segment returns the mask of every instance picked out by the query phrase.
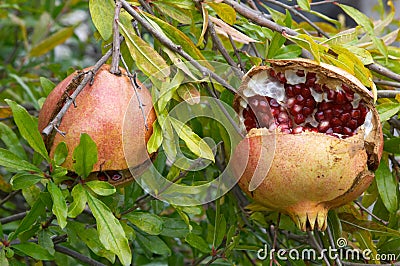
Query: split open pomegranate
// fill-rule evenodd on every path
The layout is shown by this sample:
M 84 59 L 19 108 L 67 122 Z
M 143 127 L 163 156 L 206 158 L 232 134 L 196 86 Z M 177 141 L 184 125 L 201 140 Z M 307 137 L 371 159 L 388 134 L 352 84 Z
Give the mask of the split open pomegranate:
M 147 151 L 146 144 L 152 133 L 152 125 L 156 117 L 153 107 L 151 96 L 146 87 L 137 80 L 133 85 L 126 72 L 122 68 L 120 76 L 109 73 L 110 65 L 103 65 L 96 74 L 91 85 L 87 84 L 75 100 L 76 108 L 72 105 L 63 117 L 58 129 L 65 133 L 65 137 L 53 131 L 51 135 L 45 137 L 46 147 L 52 157 L 56 147 L 62 141 L 66 142 L 69 152 L 63 166 L 68 169 L 73 177 L 73 150 L 79 143 L 81 133 L 87 133 L 97 145 L 98 153 L 98 162 L 94 165 L 93 172 L 88 178 L 107 181 L 115 185 L 119 185 L 133 180 L 130 170 L 137 170 L 138 173 L 150 163 Z M 44 103 L 39 115 L 38 126 L 41 132 L 60 110 L 67 97 L 73 93 L 79 84 L 85 72 L 92 68 L 87 68 L 79 73 L 75 72 L 59 83 L 49 95 Z M 129 147 L 129 151 L 125 151 L 130 156 L 134 157 L 136 164 L 129 169 L 124 155 L 124 146 Z M 135 93 L 139 93 L 137 94 L 143 104 L 143 115 Z M 130 137 L 122 138 L 125 133 Z M 134 85 L 138 87 L 135 92 Z M 131 98 L 134 102 L 130 104 Z M 125 117 L 125 126 L 123 124 Z
M 239 182 L 240 187 L 253 199 L 266 207 L 289 215 L 301 230 L 318 228 L 323 231 L 327 225 L 327 213 L 329 209 L 343 205 L 355 199 L 367 189 L 374 177 L 373 171 L 378 167 L 383 148 L 381 127 L 378 114 L 374 106 L 372 95 L 355 77 L 337 67 L 304 59 L 293 60 L 270 60 L 270 66 L 255 67 L 244 77 L 242 85 L 234 101 L 234 107 L 243 121 L 244 129 L 247 133 L 246 137 L 238 146 L 234 155 L 234 160 L 242 160 L 248 153 L 248 162 Z M 256 187 L 250 185 L 259 165 L 270 164 L 269 170 L 263 173 L 262 180 Z

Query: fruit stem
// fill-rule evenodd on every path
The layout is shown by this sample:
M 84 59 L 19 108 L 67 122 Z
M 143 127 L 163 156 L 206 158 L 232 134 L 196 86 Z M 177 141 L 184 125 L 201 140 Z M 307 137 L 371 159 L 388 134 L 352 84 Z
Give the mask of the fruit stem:
M 116 0 L 115 13 L 114 12 L 113 31 L 113 35 L 112 56 L 112 61 L 110 71 L 110 73 L 117 75 L 120 75 L 121 72 L 119 68 L 120 50 L 120 38 L 118 20 L 119 22 L 119 16 L 122 5 L 122 3 L 118 0 Z

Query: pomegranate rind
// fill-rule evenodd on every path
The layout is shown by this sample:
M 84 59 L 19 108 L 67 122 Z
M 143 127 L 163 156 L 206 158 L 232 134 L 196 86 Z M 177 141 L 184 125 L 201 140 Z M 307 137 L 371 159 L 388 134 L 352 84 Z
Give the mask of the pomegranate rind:
M 150 92 L 138 81 L 137 82 L 140 87 L 137 91 L 142 102 L 148 130 L 146 130 L 144 119 L 131 82 L 125 71 L 121 69 L 121 75 L 117 76 L 109 72 L 110 65 L 103 65 L 95 75 L 92 85 L 87 84 L 76 98 L 76 107 L 71 106 L 63 117 L 59 129 L 66 133 L 65 137 L 57 133 L 48 148 L 50 156 L 54 155 L 55 147 L 64 140 L 70 152 L 62 166 L 73 171 L 73 151 L 79 143 L 81 133 L 87 133 L 97 145 L 98 153 L 98 161 L 93 168 L 93 172 L 115 170 L 124 170 L 128 168 L 124 155 L 122 134 L 124 118 L 126 111 L 132 119 L 130 126 L 125 125 L 125 129 L 132 137 L 128 138 L 130 147 L 138 154 L 137 165 L 143 164 L 148 158 L 146 144 L 152 133 L 152 125 L 156 117 L 152 104 Z M 79 74 L 75 72 L 59 83 L 48 96 L 39 114 L 38 127 L 41 132 L 51 120 L 59 101 L 68 85 Z M 137 108 L 128 110 L 128 106 L 132 96 L 136 100 Z M 90 71 L 91 68 L 87 68 L 82 71 Z
M 272 67 L 276 73 L 292 69 L 296 70 L 303 69 L 309 72 L 315 72 L 320 77 L 324 77 L 324 83 L 337 85 L 339 81 L 348 85 L 351 90 L 358 93 L 364 101 L 372 114 L 371 116 L 372 130 L 366 133 L 361 126 L 354 135 L 343 139 L 321 133 L 311 132 L 306 131 L 298 134 L 283 134 L 279 130 L 271 131 L 265 128 L 255 128 L 250 130 L 246 137 L 238 146 L 233 156 L 233 160 L 243 160 L 242 151 L 251 151 L 247 166 L 239 181 L 239 186 L 252 198 L 269 209 L 276 210 L 289 215 L 300 229 L 306 230 L 307 228 L 325 230 L 327 223 L 327 212 L 332 208 L 341 206 L 355 199 L 365 191 L 371 183 L 374 177 L 373 171 L 378 167 L 383 147 L 383 138 L 378 114 L 374 106 L 372 94 L 355 77 L 343 70 L 333 66 L 304 59 L 294 59 L 289 60 L 270 60 L 271 67 L 267 66 L 254 67 L 245 76 L 238 93 L 235 97 L 233 106 L 238 113 L 243 107 L 243 90 L 246 89 L 252 77 L 260 72 L 267 71 Z M 249 185 L 258 163 L 263 163 L 260 151 L 270 150 L 275 153 L 269 172 L 265 173 L 265 179 L 257 189 L 250 191 Z M 275 145 L 271 146 L 266 140 L 271 133 L 275 135 Z M 272 146 L 276 150 L 271 150 Z

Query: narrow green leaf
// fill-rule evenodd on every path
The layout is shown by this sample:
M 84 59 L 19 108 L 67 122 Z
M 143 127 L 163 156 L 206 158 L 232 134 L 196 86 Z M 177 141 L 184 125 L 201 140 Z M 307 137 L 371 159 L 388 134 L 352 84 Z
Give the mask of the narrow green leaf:
M 115 187 L 107 182 L 95 180 L 87 182 L 84 184 L 87 185 L 95 194 L 103 196 L 108 196 L 114 194 L 116 191 Z
M 172 81 L 168 82 L 169 80 L 170 79 L 166 79 L 166 81 L 162 83 L 162 85 L 160 91 L 160 96 L 159 94 L 157 105 L 158 103 L 158 110 L 160 111 L 164 110 L 166 106 L 171 100 L 177 89 L 182 83 L 185 77 L 184 73 L 181 71 L 179 69 L 173 78 Z
M 132 258 L 132 256 L 128 241 L 124 231 L 119 221 L 115 217 L 109 208 L 101 201 L 96 198 L 90 193 L 86 191 L 89 206 L 96 220 L 99 239 L 106 249 L 112 252 L 117 255 L 123 265 L 130 265 Z
M 87 201 L 86 193 L 82 185 L 78 184 L 72 189 L 71 194 L 72 198 L 73 196 L 74 201 L 70 204 L 68 212 L 68 217 L 75 218 L 81 213 L 82 213 L 86 205 Z
M 153 132 L 148 142 L 147 143 L 147 149 L 149 154 L 156 152 L 161 145 L 163 141 L 163 133 L 159 124 L 157 120 L 153 124 Z
M 380 120 L 382 122 L 383 122 L 388 120 L 395 115 L 400 111 L 400 104 L 398 103 L 390 102 L 386 102 L 376 106 L 377 109 L 379 114 Z
M 297 0 L 297 3 L 301 9 L 303 9 L 307 11 L 310 11 L 310 4 L 308 0 Z
M 204 253 L 209 253 L 211 250 L 209 246 L 205 240 L 201 237 L 193 233 L 189 233 L 185 238 L 185 241 L 191 246 L 199 250 Z
M 208 12 L 205 6 L 206 5 L 201 5 L 202 11 L 203 21 L 202 26 L 202 30 L 197 42 L 196 46 L 201 46 L 203 43 L 205 34 L 207 31 L 209 19 Z
M 89 248 L 89 249 L 97 255 L 103 257 L 107 259 L 112 263 L 114 264 L 115 262 L 115 254 L 105 249 L 99 238 L 98 233 L 95 228 L 88 227 L 84 224 L 73 221 L 69 222 L 67 228 L 72 229 L 76 234 Z
M 192 14 L 189 10 L 181 8 L 173 4 L 169 3 L 164 3 L 160 1 L 156 1 L 152 3 L 158 8 L 165 14 L 169 16 L 179 22 L 185 24 L 191 24 L 192 22 Z
M 40 77 L 40 80 L 41 86 L 46 97 L 47 97 L 50 92 L 54 89 L 56 85 L 50 80 L 44 77 Z
M 226 220 L 223 214 L 222 214 L 217 221 L 217 224 L 215 230 L 215 240 L 213 244 L 214 247 L 218 247 L 222 242 L 225 236 L 227 223 L 226 224 Z
M 57 146 L 55 150 L 53 158 L 56 165 L 61 165 L 65 160 L 68 154 L 68 150 L 67 146 L 65 142 L 60 142 Z
M 31 102 L 34 106 L 36 110 L 40 110 L 38 109 L 40 108 L 36 98 L 33 93 L 31 89 L 24 81 L 21 77 L 12 73 L 9 74 L 9 78 L 10 77 L 16 80 L 16 81 L 23 89 L 26 93 L 26 94 L 31 100 Z M 6 101 L 7 103 L 7 100 Z
M 382 160 L 378 168 L 375 173 L 375 177 L 379 193 L 380 196 L 387 210 L 391 213 L 395 213 L 398 209 L 398 198 L 397 200 L 398 185 L 387 164 L 387 161 Z
M 31 242 L 27 242 L 23 243 L 12 245 L 12 248 L 21 252 L 24 254 L 37 260 L 53 260 L 54 258 L 46 249 L 35 243 Z
M 166 62 L 148 43 L 144 41 L 138 36 L 130 29 L 126 29 L 120 22 L 119 25 L 122 30 L 122 34 L 125 36 L 126 43 L 133 59 L 139 69 L 143 71 L 147 76 L 154 76 L 158 78 L 158 79 L 162 79 L 168 76 L 170 71 Z
M 224 3 L 220 3 L 208 2 L 207 5 L 209 5 L 217 14 L 222 20 L 231 25 L 233 25 L 236 21 L 236 12 L 234 8 L 229 5 Z
M 33 47 L 32 48 L 29 53 L 29 56 L 34 57 L 40 56 L 48 52 L 57 46 L 63 43 L 73 35 L 74 31 L 74 27 L 67 27 L 59 30 Z
M 136 234 L 138 243 L 144 248 L 148 250 L 152 253 L 165 256 L 170 256 L 172 252 L 171 251 L 171 250 L 160 237 L 151 235 L 144 235 L 139 233 L 141 232 L 137 232 Z
M 177 218 L 164 218 L 163 221 L 163 227 L 161 232 L 160 235 L 171 237 L 184 238 L 189 233 L 189 229 L 187 224 L 181 219 Z
M 43 176 L 39 175 L 32 174 L 28 173 L 16 173 L 18 174 L 14 175 L 10 181 L 11 185 L 12 185 L 14 190 L 23 189 L 31 186 L 37 183 L 42 179 L 43 179 Z
M 112 26 L 114 14 L 114 8 L 115 6 L 114 1 L 110 0 L 97 1 L 95 0 L 89 0 L 89 8 L 90 14 L 92 18 L 93 23 L 103 39 L 105 41 L 109 39 L 112 35 Z
M 67 213 L 68 211 L 66 203 L 64 197 L 60 188 L 52 182 L 48 182 L 47 187 L 53 201 L 53 205 L 52 210 L 53 214 L 57 217 L 57 220 L 59 225 L 62 229 L 66 226 L 67 222 Z
M 323 47 L 319 47 L 321 46 L 315 42 L 311 37 L 305 34 L 300 34 L 296 36 L 290 36 L 286 34 L 284 34 L 284 36 L 300 46 L 301 47 L 309 51 L 310 51 L 313 56 L 315 61 L 320 62 L 320 48 L 323 49 Z
M 384 151 L 395 154 L 400 154 L 400 137 L 394 137 L 388 140 L 385 140 L 384 145 Z
M 0 266 L 9 266 L 9 263 L 7 258 L 6 257 L 4 248 L 3 247 L 0 251 Z
M 73 155 L 74 165 L 74 169 L 77 174 L 83 178 L 86 178 L 92 172 L 93 166 L 98 160 L 98 155 L 97 148 L 96 144 L 87 133 L 82 133 L 80 137 L 80 141 L 78 145 L 74 150 Z
M 214 156 L 213 152 L 206 142 L 193 132 L 192 129 L 178 120 L 172 117 L 169 117 L 169 121 L 170 120 L 172 125 L 176 131 L 178 135 L 185 143 L 190 150 L 196 155 L 202 158 L 204 158 L 210 160 L 214 162 Z
M 9 168 L 13 169 L 17 171 L 28 171 L 40 173 L 41 171 L 39 168 L 32 164 L 26 161 L 21 159 L 13 153 L 5 149 L 1 148 L 0 149 L 0 165 Z
M 53 236 L 52 232 L 47 228 L 40 231 L 39 230 L 38 237 L 38 243 L 42 248 L 46 249 L 49 253 L 49 254 L 54 255 L 55 251 L 54 248 L 54 244 L 51 237 Z
M 302 48 L 297 45 L 293 44 L 289 44 L 289 45 L 284 46 L 279 49 L 278 50 L 273 58 L 274 59 L 285 59 L 296 58 L 300 56 L 302 52 Z
M 50 159 L 49 157 L 42 138 L 38 129 L 37 121 L 21 106 L 11 100 L 5 100 L 11 108 L 13 112 L 14 120 L 18 128 L 20 133 L 25 140 L 29 143 L 29 145 L 45 159 L 50 163 Z
M 25 151 L 22 146 L 17 136 L 11 128 L 5 124 L 1 122 L 0 125 L 0 138 L 3 142 L 9 151 L 10 151 L 24 160 L 28 160 L 28 158 Z
M 154 214 L 145 212 L 132 212 L 124 216 L 131 222 L 131 223 L 138 227 L 142 231 L 151 235 L 157 235 L 161 233 L 163 226 L 163 220 L 158 216 Z

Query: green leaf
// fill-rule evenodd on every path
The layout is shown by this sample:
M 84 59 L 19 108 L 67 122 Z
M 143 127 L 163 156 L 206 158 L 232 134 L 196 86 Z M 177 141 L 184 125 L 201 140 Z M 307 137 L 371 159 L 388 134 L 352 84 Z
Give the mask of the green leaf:
M 173 4 L 169 3 L 164 3 L 160 1 L 156 1 L 152 3 L 158 8 L 165 14 L 169 16 L 179 22 L 185 24 L 191 24 L 192 22 L 192 14 L 189 10 L 181 8 Z
M 296 36 L 291 36 L 284 33 L 283 34 L 284 36 L 306 50 L 310 51 L 313 56 L 315 61 L 320 62 L 320 48 L 323 49 L 323 47 L 319 47 L 321 46 L 315 42 L 311 37 L 305 34 L 300 34 Z
M 93 166 L 98 160 L 98 155 L 97 148 L 96 144 L 87 133 L 82 133 L 80 137 L 80 141 L 78 145 L 74 150 L 73 155 L 74 164 L 73 166 L 76 173 L 83 178 L 86 178 L 92 172 Z
M 9 151 L 10 151 L 24 160 L 28 160 L 28 158 L 25 151 L 22 146 L 17 136 L 10 127 L 3 123 L 0 123 L 0 138 L 3 142 Z
M 163 220 L 158 216 L 154 214 L 146 212 L 132 212 L 124 216 L 131 222 L 131 223 L 138 227 L 142 231 L 151 235 L 157 235 L 161 233 L 162 232 L 163 224 Z
M 112 263 L 114 264 L 115 262 L 115 254 L 105 249 L 99 238 L 98 233 L 95 228 L 88 227 L 84 224 L 73 221 L 69 222 L 67 228 L 72 229 L 76 234 L 89 248 L 89 249 L 97 255 L 103 257 L 107 259 Z
M 9 168 L 13 169 L 17 171 L 27 171 L 36 172 L 40 173 L 42 171 L 34 165 L 26 161 L 21 159 L 13 153 L 5 149 L 1 148 L 0 149 L 0 165 Z
M 67 27 L 59 30 L 33 47 L 32 48 L 29 53 L 29 56 L 34 57 L 40 56 L 48 52 L 57 46 L 63 43 L 73 35 L 74 31 L 74 27 Z
M 132 259 L 132 255 L 127 238 L 123 229 L 119 221 L 115 217 L 109 208 L 101 201 L 96 198 L 90 193 L 86 191 L 89 206 L 96 220 L 99 239 L 106 249 L 112 252 L 117 255 L 123 265 L 129 265 Z
M 276 51 L 275 56 L 274 55 L 273 59 L 285 59 L 296 58 L 300 56 L 302 52 L 302 50 L 300 46 L 294 44 L 290 44 L 282 47 Z
M 0 251 L 0 266 L 9 266 L 9 263 L 7 258 L 6 257 L 5 250 L 3 247 Z
M 395 137 L 388 140 L 385 140 L 384 145 L 384 151 L 395 154 L 400 154 L 400 137 Z
M 135 62 L 136 66 L 148 76 L 154 76 L 159 79 L 162 79 L 170 75 L 170 69 L 165 61 L 148 43 L 144 41 L 138 36 L 130 29 L 126 29 L 120 22 L 119 25 L 122 30 L 122 35 L 124 35 L 128 48 L 132 57 Z
M 86 193 L 82 185 L 78 184 L 72 189 L 71 194 L 72 198 L 73 196 L 74 201 L 70 204 L 68 212 L 68 217 L 75 218 L 81 213 L 82 213 L 86 205 L 87 201 Z
M 44 77 L 40 77 L 40 80 L 41 86 L 46 97 L 48 96 L 50 92 L 54 89 L 56 85 L 50 80 Z
M 267 58 L 271 59 L 272 58 L 276 55 L 278 51 L 286 41 L 286 40 L 287 39 L 280 34 L 281 33 L 275 32 L 268 48 L 268 51 Z
M 297 3 L 301 9 L 303 9 L 307 11 L 310 11 L 310 4 L 308 0 L 297 0 Z
M 395 213 L 398 209 L 398 198 L 397 200 L 398 185 L 387 164 L 387 160 L 382 160 L 378 168 L 375 173 L 375 177 L 379 193 L 380 196 L 387 210 L 391 213 Z
M 201 237 L 193 233 L 189 233 L 185 238 L 185 241 L 191 246 L 199 250 L 204 253 L 209 253 L 211 250 L 209 246 L 205 240 Z
M 185 77 L 184 73 L 181 71 L 179 69 L 173 78 L 169 83 L 169 79 L 162 83 L 160 91 L 160 94 L 157 102 L 159 112 L 160 111 L 164 110 L 166 106 L 171 100 L 177 89 L 182 83 Z
M 214 163 L 214 156 L 213 152 L 206 142 L 202 139 L 195 133 L 194 133 L 190 127 L 184 124 L 180 121 L 172 117 L 169 117 L 169 121 L 170 120 L 172 125 L 176 131 L 178 135 L 185 143 L 190 150 L 196 155 L 202 158 L 204 158 L 210 160 Z
M 23 243 L 17 244 L 12 245 L 12 248 L 21 252 L 24 254 L 37 260 L 53 260 L 54 258 L 46 249 L 35 243 L 31 242 L 27 242 Z
M 181 219 L 173 218 L 164 218 L 163 221 L 163 227 L 161 232 L 160 235 L 171 237 L 183 238 L 189 233 L 189 229 L 187 224 Z
M 219 219 L 217 220 L 217 224 L 215 230 L 215 236 L 213 244 L 214 247 L 218 247 L 222 242 L 225 236 L 227 223 L 225 218 L 224 215 L 220 215 Z
M 236 12 L 234 8 L 227 4 L 223 3 L 218 3 L 208 2 L 207 5 L 209 5 L 217 14 L 222 20 L 231 25 L 233 25 L 236 21 Z
M 14 119 L 19 131 L 23 138 L 27 141 L 29 145 L 45 159 L 50 163 L 50 159 L 49 157 L 42 138 L 38 129 L 37 121 L 21 106 L 11 100 L 6 99 L 7 104 L 11 107 L 13 113 Z
M 395 115 L 400 111 L 400 104 L 398 103 L 390 102 L 386 102 L 376 106 L 381 122 L 387 121 L 388 120 Z
M 19 234 L 23 232 L 28 230 L 36 221 L 40 215 L 42 215 L 45 211 L 45 207 L 46 207 L 42 200 L 38 199 L 40 200 L 36 200 L 30 211 L 28 213 L 22 220 L 21 222 L 15 231 L 9 235 L 9 241 L 11 241 L 17 238 Z
M 21 77 L 12 73 L 7 74 L 12 78 L 16 80 L 16 81 L 23 89 L 26 93 L 26 94 L 31 100 L 31 104 L 33 104 L 36 110 L 40 110 L 38 109 L 40 108 L 36 98 L 35 97 L 31 89 L 24 81 Z
M 105 41 L 109 39 L 112 35 L 112 24 L 114 20 L 114 1 L 110 0 L 105 0 L 99 1 L 93 0 L 89 0 L 89 8 L 90 14 L 92 18 L 93 23 L 103 39 Z
M 54 255 L 55 251 L 54 248 L 54 244 L 51 237 L 53 236 L 52 231 L 51 233 L 49 229 L 44 229 L 38 232 L 38 243 L 42 248 L 46 249 L 49 253 L 49 254 Z
M 53 214 L 57 217 L 57 220 L 59 225 L 62 229 L 66 226 L 67 222 L 67 214 L 68 210 L 64 197 L 60 188 L 52 182 L 48 182 L 47 187 L 53 201 L 53 205 L 52 210 Z
M 18 174 L 14 175 L 10 181 L 10 183 L 13 187 L 14 190 L 23 189 L 31 186 L 37 183 L 42 179 L 43 179 L 43 176 L 39 175 L 32 174 L 26 173 L 16 173 Z
M 151 252 L 155 254 L 167 256 L 170 256 L 171 254 L 172 253 L 170 249 L 160 237 L 151 235 L 144 235 L 137 232 L 136 237 L 137 235 L 137 240 L 140 245 L 145 248 Z
M 149 154 L 156 152 L 161 145 L 163 141 L 163 133 L 159 124 L 157 120 L 153 124 L 153 132 L 148 142 L 147 143 L 147 149 Z
M 56 165 L 61 165 L 65 160 L 68 154 L 68 150 L 67 146 L 65 142 L 60 142 L 57 146 L 55 150 L 53 158 Z
M 87 182 L 84 184 L 86 185 L 96 194 L 103 196 L 108 196 L 114 194 L 116 191 L 115 187 L 107 182 L 95 180 Z
M 197 42 L 196 46 L 201 46 L 203 43 L 205 34 L 207 31 L 208 26 L 209 18 L 208 12 L 205 6 L 206 5 L 201 5 L 202 11 L 203 20 L 202 23 L 202 30 Z

